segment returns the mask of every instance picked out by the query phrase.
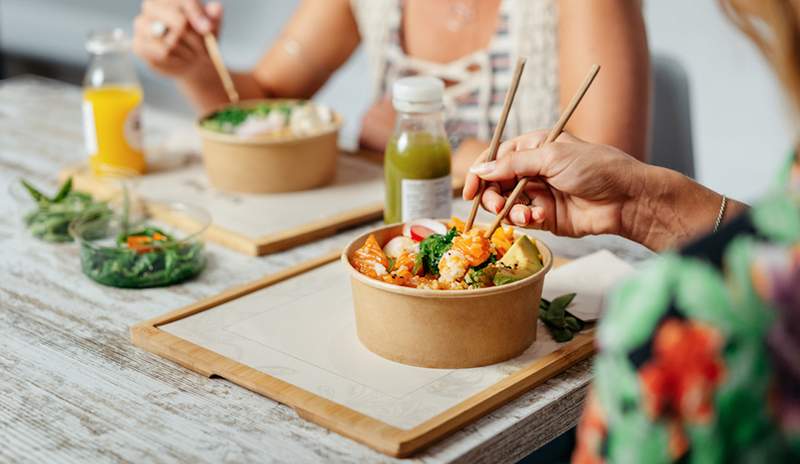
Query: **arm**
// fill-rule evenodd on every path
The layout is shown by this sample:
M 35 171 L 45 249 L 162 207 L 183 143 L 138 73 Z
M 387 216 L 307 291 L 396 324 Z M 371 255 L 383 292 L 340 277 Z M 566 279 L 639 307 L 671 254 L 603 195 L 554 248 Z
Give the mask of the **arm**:
M 272 97 L 307 98 L 313 95 L 348 58 L 361 40 L 348 0 L 303 0 L 275 44 L 260 60 L 252 70 L 231 74 L 241 99 Z M 134 51 L 152 67 L 163 74 L 176 78 L 180 88 L 200 111 L 207 111 L 226 102 L 227 97 L 202 41 L 202 34 L 209 31 L 217 33 L 222 17 L 222 6 L 218 3 L 210 3 L 203 7 L 199 0 L 148 0 L 143 3 L 142 12 L 135 22 Z M 169 31 L 165 37 L 157 39 L 150 36 L 149 27 L 155 19 L 168 25 Z
M 544 229 L 559 235 L 576 237 L 601 234 L 614 234 L 623 236 L 658 251 L 674 247 L 711 231 L 720 209 L 722 198 L 719 194 L 674 171 L 642 163 L 614 147 L 587 143 L 563 132 L 555 143 L 539 147 L 547 135 L 547 131 L 539 131 L 505 142 L 500 148 L 497 161 L 473 166 L 466 179 L 463 193 L 465 200 L 471 200 L 478 192 L 480 178 L 491 183 L 481 198 L 484 208 L 494 215 L 502 210 L 508 195 L 521 177 L 537 178 L 528 183 L 524 192 L 527 199 L 511 208 L 507 220 L 517 226 Z M 746 209 L 745 205 L 730 198 L 723 220 L 727 221 Z
M 585 140 L 616 147 L 640 160 L 644 160 L 647 150 L 649 118 L 650 66 L 645 28 L 641 10 L 641 2 L 636 0 L 559 0 L 559 71 L 561 107 L 565 106 L 582 81 L 591 65 L 595 63 L 602 65 L 602 70 L 579 108 L 571 118 L 566 130 Z
M 722 196 L 687 177 L 677 172 L 664 168 L 641 164 L 637 191 L 632 195 L 635 199 L 624 211 L 622 222 L 623 228 L 621 235 L 655 250 L 662 250 L 684 244 L 698 237 L 711 232 L 721 206 Z M 747 205 L 732 199 L 728 199 L 722 222 L 726 222 L 747 209 Z

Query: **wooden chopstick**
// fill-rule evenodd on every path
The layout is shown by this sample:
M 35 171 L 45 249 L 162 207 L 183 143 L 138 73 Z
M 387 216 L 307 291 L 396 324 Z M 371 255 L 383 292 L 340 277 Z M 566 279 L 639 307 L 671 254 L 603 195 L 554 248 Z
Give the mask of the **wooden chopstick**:
M 600 65 L 594 64 L 587 75 L 582 84 L 562 114 L 556 124 L 551 130 L 545 140 L 540 146 L 552 143 L 560 135 L 569 119 L 593 82 L 600 69 Z M 501 212 L 497 214 L 494 221 L 489 229 L 487 237 L 491 237 L 495 230 L 498 228 L 513 206 L 517 198 L 524 189 L 529 181 L 529 177 L 523 177 L 518 182 L 508 198 Z M 476 200 L 480 199 L 476 196 Z
M 493 161 L 496 157 L 500 142 L 515 95 L 519 85 L 520 79 L 525 67 L 526 59 L 521 57 L 517 61 L 510 86 L 505 96 L 504 104 L 500 118 L 493 134 L 489 149 L 488 159 L 484 160 L 486 162 Z M 479 178 L 479 186 L 477 194 L 473 201 L 471 210 L 464 227 L 465 232 L 472 228 L 485 188 L 485 182 Z
M 239 96 L 235 88 L 233 81 L 227 68 L 224 63 L 216 38 L 212 33 L 206 33 L 203 37 L 210 57 L 215 68 L 222 82 L 225 91 L 231 103 L 238 103 L 239 99 Z

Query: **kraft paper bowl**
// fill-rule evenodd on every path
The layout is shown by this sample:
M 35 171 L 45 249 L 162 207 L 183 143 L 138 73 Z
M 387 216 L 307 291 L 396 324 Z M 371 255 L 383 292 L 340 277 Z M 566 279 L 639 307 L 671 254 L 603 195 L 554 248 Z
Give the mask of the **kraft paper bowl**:
M 203 162 L 211 184 L 220 190 L 243 193 L 273 193 L 306 190 L 323 186 L 331 182 L 335 174 L 339 152 L 337 141 L 342 122 L 341 116 L 334 112 L 332 126 L 321 132 L 310 135 L 259 135 L 245 138 L 237 135 L 219 132 L 202 127 L 201 122 L 211 116 L 212 112 L 198 119 L 196 126 L 201 136 Z M 246 108 L 254 107 L 261 103 L 294 102 L 290 100 L 248 100 L 240 102 L 238 106 Z
M 471 290 L 434 290 L 410 288 L 385 283 L 359 273 L 349 262 L 353 254 L 372 233 L 382 247 L 391 238 L 401 234 L 402 223 L 382 227 L 359 236 L 344 249 L 341 259 L 350 274 L 357 332 L 360 341 L 369 350 L 387 359 L 409 365 L 433 368 L 471 368 L 497 363 L 516 357 L 527 349 L 536 339 L 539 305 L 545 276 L 553 262 L 551 250 L 539 240 L 535 242 L 542 256 L 544 266 L 539 272 L 522 280 L 501 286 Z

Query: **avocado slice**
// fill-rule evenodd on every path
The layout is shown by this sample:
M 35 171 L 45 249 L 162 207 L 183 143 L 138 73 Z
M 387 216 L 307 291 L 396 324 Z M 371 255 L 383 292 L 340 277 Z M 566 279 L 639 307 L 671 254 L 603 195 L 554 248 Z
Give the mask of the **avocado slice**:
M 504 285 L 524 278 L 534 274 L 543 268 L 540 252 L 534 242 L 529 239 L 529 237 L 522 235 L 496 264 L 497 268 L 497 272 L 493 278 L 494 285 Z

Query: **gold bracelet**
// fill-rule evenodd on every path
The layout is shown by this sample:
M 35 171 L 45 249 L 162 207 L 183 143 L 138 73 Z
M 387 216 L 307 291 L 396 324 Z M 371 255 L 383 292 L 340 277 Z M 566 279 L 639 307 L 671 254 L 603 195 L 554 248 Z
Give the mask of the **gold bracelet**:
M 714 224 L 713 233 L 717 232 L 724 216 L 726 210 L 727 204 L 727 197 L 724 195 L 722 195 L 722 198 L 719 212 L 716 219 Z

